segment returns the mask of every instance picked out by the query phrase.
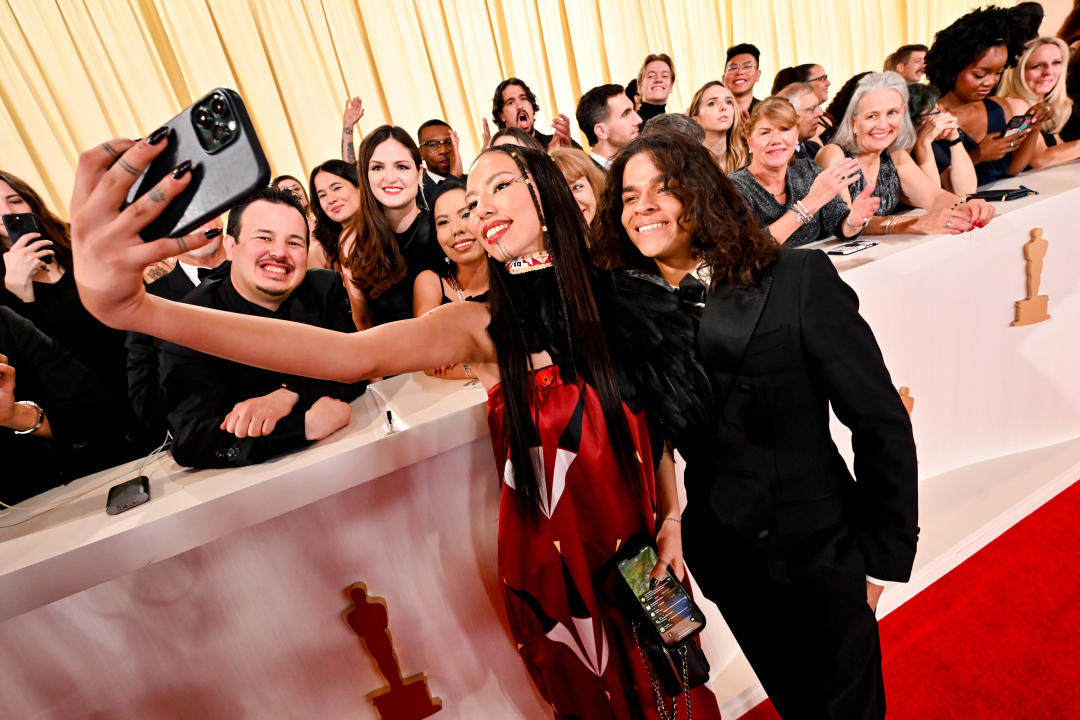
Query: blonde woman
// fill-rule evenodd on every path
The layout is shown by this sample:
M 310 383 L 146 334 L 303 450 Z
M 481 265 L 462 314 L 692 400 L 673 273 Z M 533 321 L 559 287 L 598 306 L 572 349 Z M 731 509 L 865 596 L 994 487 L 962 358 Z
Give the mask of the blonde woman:
M 695 93 L 687 114 L 699 124 L 705 132 L 706 137 L 704 145 L 711 153 L 724 173 L 728 174 L 746 166 L 749 160 L 749 155 L 746 142 L 742 132 L 742 116 L 732 93 L 718 79 L 707 83 Z
M 1062 39 L 1051 37 L 1039 37 L 1028 42 L 1016 66 L 1006 70 L 997 94 L 1008 104 L 1013 114 L 1024 114 L 1029 107 L 1045 102 L 1050 108 L 1050 115 L 1044 122 L 1030 161 L 1031 166 L 1038 169 L 1063 163 L 1080 157 L 1080 139 L 1064 143 L 1059 133 L 1071 116 L 1073 103 L 1066 93 L 1066 68 L 1069 58 L 1068 47 Z

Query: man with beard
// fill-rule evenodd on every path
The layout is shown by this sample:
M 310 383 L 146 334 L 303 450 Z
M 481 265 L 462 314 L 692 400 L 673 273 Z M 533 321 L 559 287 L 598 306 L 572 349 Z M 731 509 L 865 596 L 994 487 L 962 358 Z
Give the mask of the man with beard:
M 641 119 L 621 86 L 616 84 L 606 84 L 591 89 L 584 94 L 579 101 L 576 112 L 576 118 L 591 147 L 590 158 L 602 170 L 606 170 L 615 154 L 638 135 Z
M 126 332 L 128 394 L 138 425 L 136 432 L 138 444 L 146 450 L 157 446 L 164 440 L 167 427 L 160 380 L 158 354 L 160 342 L 147 334 Z M 215 272 L 228 273 L 228 267 L 221 237 L 223 230 L 223 220 L 218 216 L 188 234 L 187 238 L 206 237 L 215 238 L 208 244 L 178 257 L 175 267 L 168 273 L 148 285 L 147 292 L 171 300 L 181 300 Z
M 424 166 L 424 173 L 417 197 L 417 205 L 423 209 L 431 210 L 429 198 L 433 198 L 439 183 L 448 178 L 464 181 L 463 169 L 457 146 L 457 135 L 445 121 L 432 118 L 421 125 L 417 134 L 417 143 Z
M 227 361 L 167 343 L 162 346 L 161 367 L 167 417 L 175 436 L 172 452 L 177 464 L 193 467 L 228 467 L 254 464 L 325 437 L 349 423 L 351 401 L 362 392 L 367 383 L 345 384 L 283 375 Z M 231 208 L 224 246 L 230 262 L 228 273 L 202 284 L 183 299 L 186 303 L 228 311 L 304 323 L 343 332 L 355 332 L 345 291 L 337 274 L 328 270 L 306 270 L 308 243 L 307 220 L 296 198 L 286 190 L 266 188 Z
M 553 135 L 544 134 L 535 128 L 535 113 L 540 110 L 535 95 L 522 80 L 512 77 L 501 82 L 497 87 L 493 96 L 492 116 L 498 128 L 516 127 L 530 134 L 547 150 L 571 146 L 581 149 L 580 145 L 571 138 L 569 120 L 565 115 L 561 114 L 552 119 Z M 485 141 L 489 138 L 485 124 Z

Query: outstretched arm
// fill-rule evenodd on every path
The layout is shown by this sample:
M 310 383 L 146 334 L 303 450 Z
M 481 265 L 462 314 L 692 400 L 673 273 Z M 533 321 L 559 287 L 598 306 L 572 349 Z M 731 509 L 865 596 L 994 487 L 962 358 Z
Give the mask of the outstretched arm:
M 146 294 L 141 279 L 141 269 L 154 260 L 195 249 L 186 238 L 166 238 L 144 244 L 138 234 L 190 182 L 190 172 L 169 176 L 125 210 L 120 210 L 127 192 L 141 172 L 164 147 L 164 140 L 153 146 L 144 141 L 113 140 L 87 151 L 80 157 L 71 206 L 75 276 L 85 308 L 109 326 L 141 332 L 234 361 L 285 373 L 347 382 L 424 369 L 454 362 L 495 362 L 494 347 L 486 331 L 490 318 L 487 309 L 475 303 L 456 303 L 419 318 L 388 324 L 361 333 L 345 334 L 302 324 L 217 311 L 169 301 Z

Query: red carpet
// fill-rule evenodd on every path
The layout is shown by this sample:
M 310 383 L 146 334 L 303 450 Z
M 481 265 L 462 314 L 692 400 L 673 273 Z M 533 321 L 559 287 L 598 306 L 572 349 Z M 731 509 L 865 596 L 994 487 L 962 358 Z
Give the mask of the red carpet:
M 884 618 L 880 624 L 889 720 L 922 720 L 988 718 L 1021 718 L 1025 720 L 1060 720 L 1080 717 L 1080 483 L 1075 483 L 917 596 Z M 744 720 L 773 720 L 778 717 L 767 700 L 743 716 Z

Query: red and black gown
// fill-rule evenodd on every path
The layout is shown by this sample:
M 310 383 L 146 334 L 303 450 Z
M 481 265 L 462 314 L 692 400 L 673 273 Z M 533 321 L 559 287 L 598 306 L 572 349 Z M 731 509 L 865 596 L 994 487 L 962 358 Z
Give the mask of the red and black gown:
M 559 718 L 587 720 L 658 718 L 650 680 L 631 632 L 606 593 L 596 585 L 597 576 L 625 540 L 642 536 L 655 537 L 653 463 L 644 413 L 623 408 L 638 456 L 645 469 L 641 487 L 630 490 L 620 474 L 596 391 L 580 378 L 564 382 L 556 365 L 533 371 L 535 415 L 539 441 L 536 463 L 541 484 L 539 513 L 526 518 L 515 495 L 514 475 L 503 436 L 503 402 L 498 385 L 489 392 L 488 418 L 497 464 L 503 479 L 498 534 L 498 569 L 512 634 L 534 682 Z M 712 691 L 703 686 L 690 691 L 694 719 L 719 719 L 720 713 Z

